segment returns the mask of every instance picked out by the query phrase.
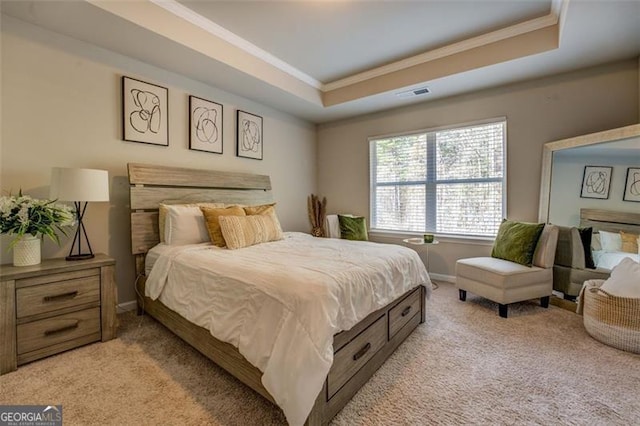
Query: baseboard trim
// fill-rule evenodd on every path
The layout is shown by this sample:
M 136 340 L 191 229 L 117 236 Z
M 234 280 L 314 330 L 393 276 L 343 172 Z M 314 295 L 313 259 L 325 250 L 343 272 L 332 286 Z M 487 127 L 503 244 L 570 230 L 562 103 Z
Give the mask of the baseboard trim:
M 117 313 L 123 313 L 129 311 L 135 310 L 137 305 L 137 304 L 136 300 L 131 300 L 133 301 L 124 302 L 117 305 Z
M 434 280 L 442 281 L 446 282 L 453 283 L 455 284 L 456 280 L 455 276 L 441 274 L 433 273 L 429 273 L 430 278 Z

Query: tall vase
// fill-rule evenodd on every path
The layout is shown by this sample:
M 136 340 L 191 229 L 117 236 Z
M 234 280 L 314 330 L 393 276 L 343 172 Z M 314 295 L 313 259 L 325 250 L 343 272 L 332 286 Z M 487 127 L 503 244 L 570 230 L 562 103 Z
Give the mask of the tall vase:
M 39 264 L 41 261 L 41 238 L 30 235 L 25 235 L 13 246 L 13 266 L 27 266 Z

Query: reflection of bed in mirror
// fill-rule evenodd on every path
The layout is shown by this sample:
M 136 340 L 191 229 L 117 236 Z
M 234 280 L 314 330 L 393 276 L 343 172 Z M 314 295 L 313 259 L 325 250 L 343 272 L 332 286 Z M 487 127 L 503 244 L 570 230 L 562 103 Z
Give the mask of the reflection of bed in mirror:
M 638 247 L 627 243 L 623 248 L 621 235 L 625 235 L 625 241 L 630 242 L 636 241 L 640 232 L 640 213 L 620 212 L 598 209 L 580 209 L 580 221 L 579 226 L 559 226 L 559 235 L 553 272 L 554 278 L 554 290 L 561 293 L 565 299 L 573 300 L 577 297 L 585 281 L 597 279 L 608 279 L 611 269 L 626 257 L 638 261 Z
M 637 246 L 637 241 L 640 235 L 640 213 L 626 212 L 620 212 L 597 209 L 580 209 L 580 226 L 584 228 L 589 227 L 593 228 L 594 236 L 592 246 L 592 253 L 595 266 L 601 269 L 610 270 L 626 257 L 628 257 L 640 263 L 640 258 Z M 603 245 L 603 232 L 612 234 L 616 236 L 624 235 L 629 239 L 636 242 L 635 252 L 622 245 L 622 239 L 619 246 Z

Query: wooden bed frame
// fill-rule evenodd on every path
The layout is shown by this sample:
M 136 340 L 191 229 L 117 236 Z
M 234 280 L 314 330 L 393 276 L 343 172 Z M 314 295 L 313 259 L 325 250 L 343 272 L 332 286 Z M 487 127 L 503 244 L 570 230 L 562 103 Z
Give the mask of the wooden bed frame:
M 599 209 L 592 209 L 582 208 L 580 211 L 580 227 L 592 227 L 594 232 L 600 231 L 617 232 L 623 231 L 636 234 L 640 233 L 640 213 L 626 212 L 621 212 Z
M 130 190 L 132 254 L 134 253 L 137 277 L 138 312 L 149 314 L 196 349 L 268 400 L 274 402 L 272 397 L 261 383 L 262 372 L 248 362 L 234 346 L 216 339 L 205 329 L 190 322 L 161 303 L 145 296 L 145 256 L 147 251 L 159 242 L 158 219 L 158 203 L 168 200 L 172 202 L 217 202 L 253 205 L 272 202 L 271 185 L 269 176 L 129 163 L 128 167 Z M 327 424 L 348 402 L 353 396 L 418 325 L 425 321 L 426 308 L 425 304 L 426 288 L 420 285 L 381 309 L 372 313 L 349 330 L 334 335 L 334 361 L 323 387 L 305 424 L 311 426 Z

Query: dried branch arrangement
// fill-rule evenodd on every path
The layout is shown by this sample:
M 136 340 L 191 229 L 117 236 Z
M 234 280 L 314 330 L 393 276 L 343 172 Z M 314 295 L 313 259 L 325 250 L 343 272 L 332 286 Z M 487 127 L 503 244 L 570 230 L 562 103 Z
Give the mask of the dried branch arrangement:
M 321 201 L 318 196 L 311 194 L 308 198 L 308 214 L 310 222 L 312 227 L 311 232 L 312 236 L 321 237 L 327 236 L 324 228 L 324 224 L 326 216 L 326 208 L 327 202 L 326 197 L 323 197 Z

